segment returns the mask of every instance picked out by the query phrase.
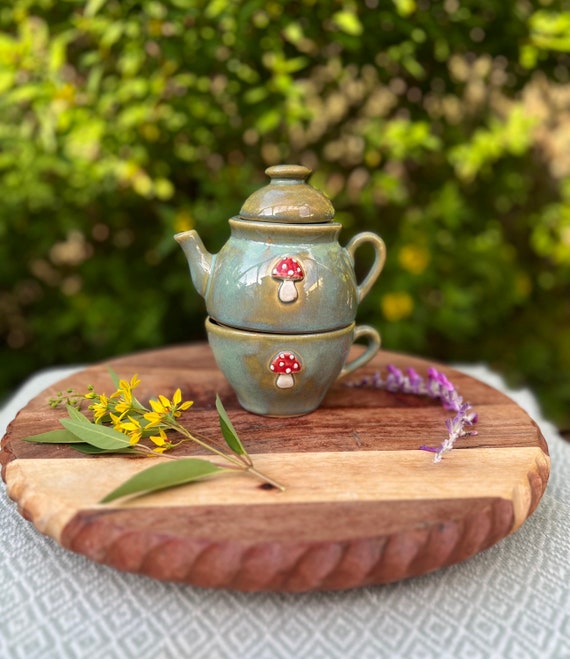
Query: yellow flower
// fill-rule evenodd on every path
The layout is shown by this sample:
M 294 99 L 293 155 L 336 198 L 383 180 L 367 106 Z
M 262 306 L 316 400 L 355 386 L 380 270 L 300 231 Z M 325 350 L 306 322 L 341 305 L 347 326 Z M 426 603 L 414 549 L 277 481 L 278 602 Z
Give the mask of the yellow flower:
M 400 249 L 398 255 L 398 260 L 402 268 L 413 274 L 418 275 L 424 272 L 430 261 L 430 255 L 427 249 L 419 245 L 411 244 L 407 244 Z
M 157 453 L 162 453 L 169 449 L 171 446 L 167 439 L 166 433 L 163 429 L 159 429 L 159 435 L 150 436 L 150 440 L 156 445 L 153 451 Z
M 122 417 L 119 417 L 111 412 L 109 413 L 110 415 L 111 421 L 115 430 L 121 431 L 120 428 L 122 421 Z
M 131 416 L 128 416 L 129 422 L 121 421 L 116 427 L 119 431 L 129 436 L 131 445 L 138 443 L 141 438 L 142 434 L 142 429 L 139 421 Z
M 115 405 L 115 410 L 121 414 L 121 417 L 125 415 L 132 407 L 132 399 L 122 399 L 120 402 Z
M 109 411 L 109 400 L 105 394 L 101 394 L 99 397 L 99 401 L 89 406 L 89 409 L 93 410 L 94 414 L 94 419 L 96 423 L 99 423 L 102 419 Z
M 193 405 L 193 401 L 188 401 L 182 402 L 181 388 L 178 388 L 175 392 L 172 399 L 172 404 L 171 408 L 175 417 L 179 417 L 182 411 L 189 409 Z
M 164 419 L 164 415 L 158 412 L 149 412 L 144 414 L 144 419 L 148 421 L 146 428 L 152 428 L 157 426 L 162 423 Z
M 164 411 L 168 411 L 170 409 L 171 405 L 171 404 L 170 400 L 163 395 L 159 395 L 160 406 L 161 406 Z
M 119 398 L 119 402 L 115 403 L 115 411 L 119 413 L 122 417 L 133 408 L 133 395 L 132 391 L 140 384 L 140 380 L 136 374 L 131 378 L 130 382 L 121 379 L 119 382 L 119 388 L 111 396 L 111 398 Z
M 411 315 L 413 311 L 414 304 L 413 300 L 409 294 L 405 292 L 394 292 L 382 296 L 380 304 L 381 304 L 382 311 L 386 319 L 391 322 L 395 322 L 403 319 Z
M 123 394 L 132 397 L 132 390 L 136 388 L 140 384 L 141 380 L 139 379 L 137 373 L 131 378 L 130 383 L 122 379 L 119 382 L 119 387 L 117 391 L 111 397 L 117 397 Z
M 146 427 L 151 428 L 157 426 L 164 421 L 169 414 L 169 410 L 168 406 L 169 402 L 163 395 L 158 398 L 162 398 L 168 404 L 165 406 L 162 400 L 156 401 L 158 400 L 151 399 L 149 403 L 153 411 L 144 414 L 144 418 L 149 422 Z
M 145 414 L 144 417 L 149 422 L 149 426 L 152 427 L 157 425 L 171 415 L 173 417 L 179 417 L 182 411 L 189 409 L 194 402 L 188 401 L 182 402 L 182 397 L 181 390 L 178 388 L 175 392 L 171 401 L 163 395 L 159 395 L 158 400 L 151 399 L 149 403 L 153 411 Z

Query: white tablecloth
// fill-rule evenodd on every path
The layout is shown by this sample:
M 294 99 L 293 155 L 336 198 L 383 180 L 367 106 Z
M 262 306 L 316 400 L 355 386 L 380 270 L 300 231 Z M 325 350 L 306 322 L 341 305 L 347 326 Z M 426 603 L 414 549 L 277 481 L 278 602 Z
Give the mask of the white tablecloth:
M 91 658 L 95 659 L 230 658 L 423 658 L 570 658 L 570 446 L 557 434 L 556 429 L 542 418 L 535 399 L 528 391 L 508 391 L 500 379 L 482 366 L 462 369 L 510 395 L 537 421 L 549 444 L 552 461 L 551 481 L 536 512 L 518 532 L 469 560 L 425 576 L 390 585 L 330 593 L 288 594 L 250 594 L 194 588 L 116 571 L 68 551 L 40 533 L 19 515 L 2 486 L 0 493 L 0 657 L 4 659 Z M 68 368 L 37 373 L 0 411 L 0 437 L 16 412 L 43 389 L 74 371 Z

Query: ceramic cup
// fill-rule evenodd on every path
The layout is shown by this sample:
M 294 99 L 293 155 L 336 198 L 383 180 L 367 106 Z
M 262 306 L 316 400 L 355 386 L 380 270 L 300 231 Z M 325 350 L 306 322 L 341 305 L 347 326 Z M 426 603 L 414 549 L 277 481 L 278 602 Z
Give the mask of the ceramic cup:
M 357 326 L 353 323 L 338 330 L 307 334 L 277 334 L 240 330 L 220 324 L 210 317 L 205 320 L 209 342 L 218 366 L 235 391 L 242 407 L 251 412 L 262 415 L 282 417 L 304 415 L 316 409 L 335 380 L 348 374 L 367 363 L 378 352 L 380 345 L 380 336 L 374 328 L 365 325 Z M 347 362 L 349 351 L 354 342 L 362 338 L 367 344 L 364 352 L 351 361 Z

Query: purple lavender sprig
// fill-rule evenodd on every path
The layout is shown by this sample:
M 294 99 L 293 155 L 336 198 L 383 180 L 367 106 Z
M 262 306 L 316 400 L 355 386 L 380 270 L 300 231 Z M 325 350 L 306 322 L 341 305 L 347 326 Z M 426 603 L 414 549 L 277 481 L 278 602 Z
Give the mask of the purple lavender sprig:
M 385 378 L 378 372 L 357 382 L 349 382 L 346 386 L 359 387 L 367 386 L 394 392 L 399 392 L 420 395 L 426 395 L 431 398 L 439 399 L 445 409 L 456 413 L 454 417 L 447 419 L 445 423 L 449 435 L 438 448 L 421 445 L 420 449 L 435 453 L 434 462 L 440 462 L 444 454 L 452 449 L 457 439 L 478 434 L 476 430 L 466 430 L 466 428 L 474 425 L 478 419 L 477 413 L 473 411 L 470 403 L 465 402 L 455 387 L 444 374 L 430 366 L 425 380 L 412 368 L 407 368 L 405 373 L 393 365 L 387 365 L 387 374 Z

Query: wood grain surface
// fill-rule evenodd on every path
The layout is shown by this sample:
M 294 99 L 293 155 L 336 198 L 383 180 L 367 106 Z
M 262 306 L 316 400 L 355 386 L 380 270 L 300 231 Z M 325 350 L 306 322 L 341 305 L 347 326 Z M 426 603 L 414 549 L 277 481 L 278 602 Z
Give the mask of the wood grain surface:
M 438 446 L 446 435 L 444 421 L 449 415 L 436 400 L 368 388 L 353 388 L 340 381 L 330 390 L 320 409 L 304 417 L 277 419 L 256 416 L 241 409 L 233 392 L 216 367 L 207 344 L 193 344 L 131 355 L 108 362 L 121 377 L 141 376 L 138 398 L 144 401 L 161 393 L 170 397 L 178 386 L 194 404 L 183 420 L 194 432 L 218 439 L 220 435 L 214 396 L 219 393 L 234 425 L 257 467 L 286 485 L 286 492 L 265 489 L 249 475 L 223 476 L 118 503 L 99 505 L 97 501 L 134 473 L 150 466 L 148 458 L 87 457 L 68 447 L 31 444 L 21 438 L 58 428 L 62 411 L 49 408 L 47 399 L 68 386 L 83 391 L 90 383 L 100 392 L 112 393 L 113 387 L 106 364 L 94 365 L 48 388 L 22 409 L 3 437 L 0 458 L 9 496 L 16 501 L 22 515 L 64 547 L 115 568 L 199 586 L 249 590 L 303 591 L 321 589 L 340 589 L 390 582 L 422 574 L 461 561 L 487 548 L 519 528 L 536 507 L 546 487 L 549 473 L 548 449 L 539 429 L 525 412 L 501 392 L 452 369 L 437 365 L 479 413 L 478 436 L 465 438 L 437 465 L 430 453 L 418 449 L 423 444 Z M 411 365 L 424 377 L 430 364 L 420 359 L 385 351 L 347 380 L 354 381 L 392 364 L 404 368 Z M 176 450 L 177 455 L 205 455 L 201 448 L 187 445 Z

